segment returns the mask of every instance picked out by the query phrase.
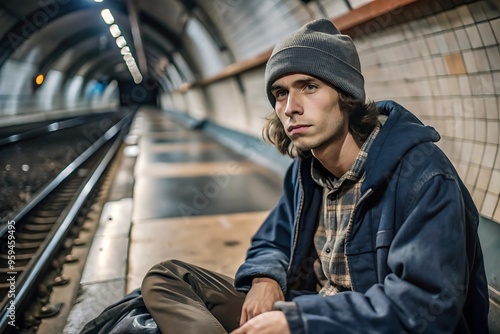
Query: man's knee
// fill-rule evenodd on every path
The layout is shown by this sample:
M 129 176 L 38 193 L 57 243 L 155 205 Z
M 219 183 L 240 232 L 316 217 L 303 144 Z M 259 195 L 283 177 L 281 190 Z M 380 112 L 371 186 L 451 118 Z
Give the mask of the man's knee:
M 164 279 L 168 276 L 172 275 L 173 273 L 175 276 L 178 272 L 179 266 L 185 263 L 174 259 L 170 259 L 165 261 L 158 263 L 151 267 L 146 274 L 142 282 L 142 288 L 143 293 L 152 287 L 156 283 L 157 283 L 159 279 Z

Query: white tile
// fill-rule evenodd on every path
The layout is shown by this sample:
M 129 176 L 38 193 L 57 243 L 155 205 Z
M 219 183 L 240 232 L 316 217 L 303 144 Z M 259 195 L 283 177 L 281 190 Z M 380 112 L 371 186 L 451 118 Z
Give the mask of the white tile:
M 474 98 L 464 98 L 463 101 L 463 117 L 470 118 L 476 117 L 475 116 L 475 109 Z
M 497 145 L 489 144 L 488 143 L 485 147 L 484 155 L 482 161 L 482 165 L 483 167 L 492 169 L 493 167 L 497 152 Z
M 440 49 L 438 43 L 436 35 L 431 35 L 426 38 L 426 41 L 429 49 L 429 53 L 432 55 L 436 55 L 440 53 Z
M 475 185 L 477 177 L 479 171 L 479 167 L 478 166 L 474 164 L 470 164 L 468 170 L 466 180 L 467 184 L 472 185 L 470 186 L 475 187 Z
M 413 44 L 418 51 L 418 55 L 423 56 L 421 57 L 426 57 L 431 54 L 430 53 L 428 46 L 423 37 L 419 37 L 413 41 Z
M 469 187 L 469 189 L 472 189 L 471 195 L 475 204 L 478 209 L 481 208 L 482 204 L 484 200 L 485 195 L 485 191 L 477 188 L 476 189 L 474 184 L 467 184 Z
M 496 38 L 497 43 L 500 43 L 500 18 L 496 19 L 491 21 L 490 22 L 492 29 L 493 32 Z
M 435 35 L 435 39 L 438 46 L 439 52 L 441 54 L 447 54 L 451 52 L 448 44 L 443 33 L 442 33 Z
M 459 28 L 461 29 L 456 29 L 454 32 L 457 38 L 458 43 L 461 50 L 467 50 L 471 48 L 471 44 L 470 43 L 468 34 L 466 32 L 465 28 Z
M 495 169 L 495 170 L 492 171 L 492 173 L 488 189 L 489 192 L 496 194 L 500 194 L 500 170 Z
M 437 21 L 441 29 L 439 30 L 447 30 L 451 28 L 451 26 L 447 16 L 446 12 L 442 12 L 436 15 L 435 16 Z
M 416 36 L 415 35 L 411 28 L 409 24 L 402 24 L 400 27 L 402 31 L 404 39 L 412 39 Z
M 500 124 L 498 120 L 488 120 L 487 123 L 487 143 L 498 144 L 500 143 L 499 137 L 500 131 Z
M 424 58 L 426 59 L 422 59 L 423 63 L 423 67 L 428 76 L 433 77 L 437 74 L 436 73 L 433 62 L 431 58 Z
M 486 20 L 486 15 L 481 5 L 481 2 L 473 2 L 475 3 L 470 3 L 468 6 L 471 13 L 475 22 L 478 22 Z
M 487 218 L 491 219 L 493 215 L 495 209 L 498 202 L 498 195 L 496 194 L 486 193 L 484 200 L 481 207 L 481 214 Z
M 449 10 L 445 12 L 444 12 L 447 16 L 447 18 L 449 22 L 451 28 L 455 28 L 460 27 L 463 25 L 462 21 L 460 20 L 460 16 L 457 10 L 455 9 L 451 10 Z
M 498 5 L 498 0 L 495 4 L 495 1 L 482 1 L 481 3 L 487 18 L 488 20 L 494 19 L 500 17 L 500 9 Z
M 461 19 L 463 24 L 466 25 L 473 24 L 474 22 L 474 20 L 471 14 L 467 5 L 462 5 L 456 9 Z
M 498 113 L 497 98 L 495 97 L 486 97 L 484 100 L 485 104 L 486 118 L 490 120 L 497 120 L 497 122 L 499 118 Z
M 500 71 L 496 71 L 492 73 L 493 77 L 493 85 L 494 91 L 497 96 L 500 95 Z M 499 111 L 500 113 L 500 108 Z
M 444 38 L 447 45 L 448 51 L 448 52 L 453 53 L 458 51 L 459 50 L 459 46 L 454 33 L 452 32 L 454 31 L 450 31 L 445 33 L 444 34 Z
M 474 163 L 479 163 L 482 159 L 485 146 L 485 144 L 483 143 L 474 143 L 473 146 L 473 151 L 471 156 L 470 161 Z
M 474 50 L 474 56 L 476 60 L 477 68 L 478 72 L 487 72 L 490 70 L 488 58 L 485 49 Z
M 460 75 L 459 77 L 458 75 L 458 79 L 460 91 L 461 96 L 462 95 L 471 95 L 471 90 L 469 82 L 469 79 L 467 75 Z
M 474 129 L 475 129 L 473 120 L 467 119 L 466 121 L 465 119 L 464 137 L 465 139 L 470 140 L 474 140 Z M 477 161 L 479 160 L 474 160 Z
M 436 78 L 431 78 L 428 80 L 428 84 L 430 88 L 433 97 L 434 96 L 440 96 L 442 95 Z
M 500 49 L 498 46 L 494 46 L 486 49 L 487 57 L 488 57 L 490 70 L 500 70 Z
M 434 67 L 436 71 L 436 75 L 447 75 L 447 71 L 446 66 L 442 57 L 440 55 L 439 57 L 433 58 L 433 61 Z
M 468 162 L 472 153 L 473 145 L 471 141 L 464 141 L 462 148 L 461 160 L 463 161 L 467 161 Z M 462 174 L 465 175 L 465 174 L 466 173 Z
M 469 26 L 465 28 L 465 29 L 472 47 L 475 48 L 477 48 L 483 46 L 482 41 L 477 28 L 476 26 Z
M 484 46 L 495 45 L 496 43 L 495 35 L 494 34 L 489 23 L 490 22 L 482 22 L 477 25 L 478 30 L 484 45 Z
M 470 75 L 470 80 L 472 92 L 473 95 L 495 95 L 495 88 L 494 88 L 492 75 L 489 73 L 484 73 L 482 74 Z
M 462 54 L 463 57 L 466 70 L 469 73 L 473 73 L 478 72 L 477 64 L 476 61 L 474 53 L 475 52 L 471 50 L 469 51 L 464 51 Z
M 476 119 L 484 119 L 486 118 L 486 114 L 484 102 L 484 99 L 480 97 L 479 97 L 472 99 L 473 103 L 474 113 L 470 115 L 467 115 L 468 117 L 471 116 L 475 118 Z
M 460 96 L 460 90 L 458 78 L 455 76 L 449 76 L 448 78 L 447 76 L 447 81 L 449 93 L 451 95 L 455 95 Z
M 457 171 L 461 179 L 464 180 L 466 175 L 467 167 L 468 169 L 468 164 L 461 161 L 460 161 L 457 166 Z
M 475 130 L 475 141 L 484 142 L 486 141 L 486 122 L 483 120 L 479 119 L 475 119 L 474 126 Z
M 496 158 L 494 168 L 498 170 L 500 170 L 500 153 L 498 153 Z
M 450 91 L 447 79 L 446 77 L 439 77 L 437 80 L 439 88 L 440 91 L 442 95 L 446 96 L 450 95 Z
M 488 185 L 491 177 L 492 170 L 487 168 L 480 168 L 479 174 L 478 175 L 478 179 L 476 185 L 479 188 L 485 191 L 488 189 Z

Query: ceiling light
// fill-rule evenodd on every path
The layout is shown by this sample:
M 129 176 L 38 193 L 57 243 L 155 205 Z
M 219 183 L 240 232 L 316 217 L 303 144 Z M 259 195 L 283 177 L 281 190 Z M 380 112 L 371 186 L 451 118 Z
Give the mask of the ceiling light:
M 118 36 L 120 37 L 116 38 L 116 43 L 120 49 L 121 48 L 122 48 L 127 45 L 127 43 L 124 37 L 122 36 Z
M 109 9 L 105 9 L 101 11 L 101 15 L 104 20 L 107 24 L 113 24 L 114 22 L 114 18 Z
M 44 76 L 43 74 L 39 74 L 35 79 L 35 81 L 37 85 L 41 85 L 42 84 L 44 80 Z
M 116 38 L 117 37 L 121 35 L 121 32 L 118 26 L 119 25 L 114 24 L 109 27 L 109 28 L 111 35 Z

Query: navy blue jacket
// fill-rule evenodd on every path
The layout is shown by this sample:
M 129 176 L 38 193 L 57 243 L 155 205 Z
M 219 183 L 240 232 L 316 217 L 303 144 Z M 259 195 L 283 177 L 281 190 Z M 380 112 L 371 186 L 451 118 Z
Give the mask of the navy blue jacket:
M 236 273 L 235 286 L 241 291 L 248 291 L 253 277 L 262 276 L 271 277 L 279 283 L 290 303 L 283 309 L 293 333 L 487 333 L 488 295 L 482 253 L 477 235 L 478 213 L 467 190 L 444 153 L 433 142 L 439 141 L 439 135 L 433 128 L 423 125 L 413 114 L 391 100 L 377 103 L 380 111 L 388 117 L 370 149 L 366 163 L 366 177 L 362 185 L 360 199 L 354 210 L 352 227 L 347 236 L 345 251 L 352 283 L 352 290 L 325 297 L 316 294 L 316 280 L 312 266 L 317 256 L 313 243 L 319 209 L 322 203 L 322 189 L 312 180 L 310 172 L 311 159 L 295 160 L 285 175 L 283 196 L 253 238 L 245 261 Z

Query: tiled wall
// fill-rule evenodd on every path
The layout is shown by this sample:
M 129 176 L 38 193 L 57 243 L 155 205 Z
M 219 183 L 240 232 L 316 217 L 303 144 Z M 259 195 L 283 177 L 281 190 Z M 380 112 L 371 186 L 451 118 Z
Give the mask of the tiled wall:
M 434 126 L 443 137 L 439 144 L 453 162 L 469 189 L 482 215 L 500 223 L 500 156 L 499 147 L 500 111 L 500 14 L 497 7 L 490 1 L 479 1 L 437 14 L 386 29 L 355 39 L 361 59 L 368 97 L 374 100 L 393 99 L 401 103 L 417 115 L 424 123 Z
M 500 5 L 489 1 L 479 1 L 406 23 L 393 26 L 354 39 L 359 52 L 365 78 L 368 97 L 374 100 L 394 99 L 415 113 L 423 122 L 436 128 L 442 137 L 439 145 L 451 159 L 470 191 L 482 215 L 500 223 L 500 155 L 499 148 L 500 110 L 500 15 L 498 9 Z M 220 125 L 255 136 L 260 137 L 264 117 L 273 111 L 263 89 L 264 71 L 263 67 L 239 75 L 243 90 L 239 89 L 235 78 L 230 78 L 213 84 L 197 92 L 167 94 L 163 95 L 163 107 L 183 110 L 198 118 L 207 118 Z M 327 11 L 332 10 L 333 0 L 323 0 L 322 3 Z M 384 23 L 389 23 L 384 16 Z

